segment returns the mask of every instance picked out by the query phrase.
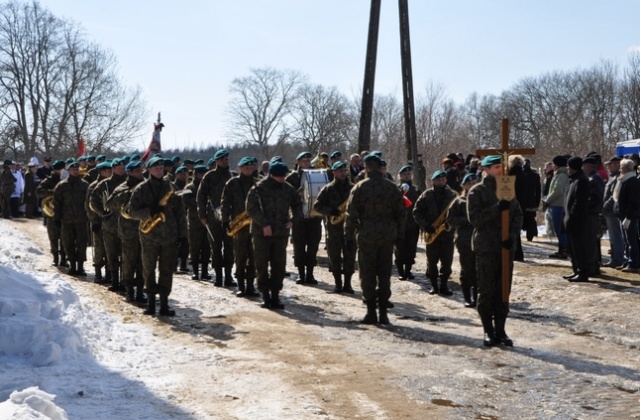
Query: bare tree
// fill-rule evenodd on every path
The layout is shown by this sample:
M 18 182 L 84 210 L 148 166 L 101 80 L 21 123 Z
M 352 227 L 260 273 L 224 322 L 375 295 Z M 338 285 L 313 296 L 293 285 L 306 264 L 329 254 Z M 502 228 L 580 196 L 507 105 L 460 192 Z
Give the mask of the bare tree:
M 626 139 L 633 139 L 640 138 L 640 53 L 633 53 L 629 59 L 628 66 L 624 71 L 623 78 L 620 89 L 621 101 L 621 118 L 622 124 L 626 132 Z
M 233 96 L 228 107 L 229 136 L 231 140 L 259 146 L 264 158 L 269 157 L 269 142 L 278 131 L 280 138 L 288 136 L 289 132 L 284 118 L 289 114 L 291 104 L 295 100 L 298 86 L 304 82 L 305 77 L 298 72 L 290 71 L 282 71 L 271 68 L 263 68 L 261 69 L 252 69 L 249 76 L 234 79 L 231 84 L 230 91 Z

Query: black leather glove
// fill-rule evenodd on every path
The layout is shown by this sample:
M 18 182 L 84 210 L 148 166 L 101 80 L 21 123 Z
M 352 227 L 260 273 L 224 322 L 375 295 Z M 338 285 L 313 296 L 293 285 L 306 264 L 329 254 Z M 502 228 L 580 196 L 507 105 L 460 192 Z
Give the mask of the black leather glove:
M 513 240 L 510 238 L 507 239 L 502 241 L 501 244 L 502 248 L 507 249 L 511 249 L 513 246 Z
M 424 230 L 428 233 L 432 234 L 436 232 L 435 228 L 431 225 L 427 225 Z
M 341 212 L 336 208 L 335 208 L 330 211 L 330 216 L 334 216 L 338 217 L 341 216 Z
M 500 211 L 508 210 L 510 207 L 510 202 L 506 200 L 500 200 L 498 203 L 498 207 Z
M 96 233 L 100 232 L 101 228 L 101 224 L 99 223 L 92 223 L 91 226 L 91 231 L 95 233 Z
M 60 220 L 56 220 L 55 219 L 54 224 L 57 228 L 61 228 L 62 224 Z

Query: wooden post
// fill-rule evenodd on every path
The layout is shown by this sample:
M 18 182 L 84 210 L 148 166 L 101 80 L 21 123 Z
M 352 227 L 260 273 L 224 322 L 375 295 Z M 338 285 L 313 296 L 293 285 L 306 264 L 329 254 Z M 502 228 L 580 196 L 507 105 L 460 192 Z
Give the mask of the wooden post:
M 402 76 L 405 135 L 405 139 L 407 150 L 407 159 L 412 161 L 415 167 L 417 164 L 417 142 L 414 101 L 411 53 L 409 23 L 408 0 L 399 0 L 400 35 L 401 49 Z
M 367 46 L 363 92 L 358 140 L 358 152 L 365 150 L 369 150 L 370 145 L 372 113 L 374 97 L 375 75 L 377 56 L 377 50 L 381 0 L 371 0 L 371 5 Z

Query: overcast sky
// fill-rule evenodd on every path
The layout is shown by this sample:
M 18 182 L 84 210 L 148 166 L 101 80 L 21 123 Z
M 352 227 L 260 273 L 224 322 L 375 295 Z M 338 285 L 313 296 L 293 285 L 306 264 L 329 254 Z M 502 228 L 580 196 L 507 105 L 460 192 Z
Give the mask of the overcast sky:
M 118 58 L 120 75 L 127 84 L 141 87 L 150 110 L 148 117 L 149 130 L 132 146 L 147 147 L 157 112 L 161 110 L 164 127 L 162 138 L 163 148 L 225 144 L 226 121 L 225 110 L 230 99 L 229 86 L 234 78 L 248 75 L 250 69 L 268 67 L 296 70 L 308 75 L 310 82 L 337 88 L 351 98 L 360 91 L 363 79 L 370 4 L 370 0 L 109 0 L 42 0 L 41 4 L 57 16 L 74 20 L 85 28 L 88 38 L 112 50 Z M 548 0 L 526 1 L 500 0 L 409 0 L 410 25 L 415 95 L 419 96 L 429 82 L 442 84 L 450 98 L 461 104 L 473 92 L 498 95 L 523 78 L 557 70 L 570 70 L 592 66 L 605 58 L 625 67 L 631 51 L 640 51 L 640 31 L 638 27 L 640 0 Z M 397 1 L 382 0 L 375 93 L 401 95 L 399 33 Z

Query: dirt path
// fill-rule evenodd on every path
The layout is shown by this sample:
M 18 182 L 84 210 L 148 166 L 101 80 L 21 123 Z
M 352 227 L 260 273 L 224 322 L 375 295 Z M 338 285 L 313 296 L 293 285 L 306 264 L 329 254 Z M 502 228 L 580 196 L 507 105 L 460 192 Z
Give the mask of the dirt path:
M 476 311 L 462 307 L 460 290 L 454 282 L 455 295 L 449 299 L 426 294 L 424 250 L 421 245 L 416 280 L 407 282 L 393 281 L 391 327 L 381 328 L 358 324 L 365 311 L 358 290 L 355 296 L 331 294 L 330 274 L 323 268 L 316 270 L 320 286 L 307 288 L 285 278 L 284 311 L 270 311 L 259 308 L 258 301 L 236 298 L 231 291 L 177 274 L 171 299 L 179 314 L 173 319 L 149 318 L 104 287 L 85 281 L 72 281 L 83 302 L 104 310 L 126 323 L 142 323 L 153 332 L 159 354 L 172 360 L 172 366 L 153 366 L 157 375 L 171 378 L 160 383 L 139 378 L 153 390 L 193 414 L 194 418 L 242 418 L 369 419 L 476 418 L 480 419 L 533 418 L 640 417 L 638 394 L 640 386 L 640 323 L 638 315 L 640 276 L 608 269 L 603 277 L 589 284 L 570 284 L 559 277 L 568 272 L 569 262 L 546 259 L 553 247 L 542 239 L 525 244 L 525 263 L 516 263 L 508 331 L 516 346 L 512 349 L 481 347 L 481 328 Z M 48 249 L 45 229 L 38 221 L 19 221 L 38 247 Z M 48 253 L 43 253 L 39 270 L 54 272 Z M 320 263 L 327 262 L 324 252 Z

